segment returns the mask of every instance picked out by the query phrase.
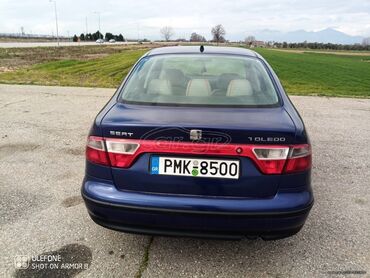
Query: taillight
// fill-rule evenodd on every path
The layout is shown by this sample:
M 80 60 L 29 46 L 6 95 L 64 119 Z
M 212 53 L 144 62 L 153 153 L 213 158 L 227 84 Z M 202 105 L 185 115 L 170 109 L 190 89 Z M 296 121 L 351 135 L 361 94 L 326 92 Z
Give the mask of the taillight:
M 86 152 L 86 159 L 94 163 L 99 164 L 105 165 L 109 165 L 109 163 L 106 151 L 105 152 L 105 147 L 103 138 L 100 137 L 90 136 L 87 141 Z
M 272 174 L 291 173 L 304 171 L 310 169 L 312 164 L 311 159 L 311 149 L 309 144 L 305 144 L 289 147 L 271 147 L 273 146 L 265 147 L 254 147 L 253 152 L 257 159 L 255 162 L 257 163 L 261 171 L 265 174 Z
M 106 139 L 106 142 L 108 154 L 111 164 L 111 166 L 116 167 L 120 167 L 125 168 L 130 166 L 135 157 L 134 155 L 140 146 L 140 144 L 133 142 L 121 140 L 110 139 Z
M 210 144 L 186 142 L 175 142 L 165 141 L 125 139 L 106 138 L 91 136 L 87 140 L 86 155 L 87 160 L 96 164 L 107 165 L 114 167 L 126 168 L 130 167 L 138 156 L 144 153 L 163 153 L 201 155 L 230 156 L 236 156 L 247 157 L 253 160 L 263 174 L 277 174 L 298 172 L 307 170 L 311 168 L 311 149 L 309 144 L 288 146 L 260 145 L 224 144 Z
M 289 147 L 256 147 L 252 149 L 257 159 L 257 163 L 261 171 L 265 174 L 281 174 L 285 164 L 289 151 Z
M 290 173 L 304 171 L 310 169 L 312 165 L 312 160 L 311 149 L 310 145 L 306 144 L 304 145 L 300 145 L 292 147 L 290 151 L 284 171 L 284 173 Z
M 86 149 L 86 158 L 91 162 L 98 164 L 105 165 L 109 165 L 115 167 L 120 167 L 125 168 L 130 166 L 135 158 L 134 154 L 140 146 L 138 143 L 125 140 L 105 138 L 94 136 L 90 136 L 88 139 Z

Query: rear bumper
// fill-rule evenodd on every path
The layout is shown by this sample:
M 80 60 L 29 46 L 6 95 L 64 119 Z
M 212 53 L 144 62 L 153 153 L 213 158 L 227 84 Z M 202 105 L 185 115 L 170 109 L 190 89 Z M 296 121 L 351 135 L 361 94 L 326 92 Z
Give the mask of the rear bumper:
M 157 235 L 170 235 L 212 237 L 223 238 L 238 238 L 259 236 L 266 239 L 280 238 L 295 234 L 302 228 L 313 204 L 312 191 L 286 192 L 279 192 L 272 198 L 264 199 L 231 198 L 188 196 L 138 193 L 117 190 L 112 183 L 95 180 L 85 180 L 82 187 L 82 195 L 91 218 L 97 223 L 105 227 L 126 232 Z

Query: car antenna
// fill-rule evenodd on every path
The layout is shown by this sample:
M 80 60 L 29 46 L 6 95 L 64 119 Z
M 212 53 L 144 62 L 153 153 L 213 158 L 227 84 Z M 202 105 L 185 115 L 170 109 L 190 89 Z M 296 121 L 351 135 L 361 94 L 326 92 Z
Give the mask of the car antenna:
M 204 46 L 202 44 L 200 47 L 200 52 L 203 53 L 204 51 Z

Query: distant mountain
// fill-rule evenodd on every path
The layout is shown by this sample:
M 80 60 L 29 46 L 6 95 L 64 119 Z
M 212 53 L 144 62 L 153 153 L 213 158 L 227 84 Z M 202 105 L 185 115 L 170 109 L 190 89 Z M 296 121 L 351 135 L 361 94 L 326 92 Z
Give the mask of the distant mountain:
M 331 28 L 328 28 L 323 30 L 315 32 L 311 32 L 303 30 L 298 30 L 284 33 L 279 31 L 269 30 L 263 30 L 255 33 L 254 35 L 257 40 L 270 41 L 285 42 L 301 42 L 305 41 L 310 42 L 329 43 L 342 44 L 354 44 L 362 42 L 363 37 L 359 36 L 352 36 L 336 30 Z

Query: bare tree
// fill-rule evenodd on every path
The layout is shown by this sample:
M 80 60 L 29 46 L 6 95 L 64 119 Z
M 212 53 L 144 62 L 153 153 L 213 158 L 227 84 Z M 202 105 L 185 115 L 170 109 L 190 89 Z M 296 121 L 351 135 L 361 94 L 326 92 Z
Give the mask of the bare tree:
M 163 37 L 166 41 L 169 41 L 174 34 L 173 28 L 169 26 L 164 26 L 164 27 L 160 29 L 160 32 Z
M 366 38 L 364 38 L 362 42 L 362 45 L 365 46 L 369 46 L 370 44 L 370 37 Z
M 225 30 L 221 24 L 219 24 L 212 28 L 211 32 L 213 36 L 213 41 L 217 42 L 217 45 L 220 42 L 224 42 L 225 40 L 225 38 L 224 37 L 226 33 Z
M 245 43 L 249 46 L 251 46 L 252 45 L 254 41 L 256 41 L 255 37 L 253 36 L 247 36 L 245 39 Z

